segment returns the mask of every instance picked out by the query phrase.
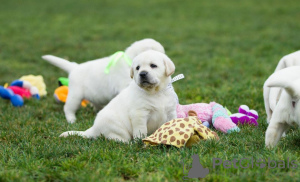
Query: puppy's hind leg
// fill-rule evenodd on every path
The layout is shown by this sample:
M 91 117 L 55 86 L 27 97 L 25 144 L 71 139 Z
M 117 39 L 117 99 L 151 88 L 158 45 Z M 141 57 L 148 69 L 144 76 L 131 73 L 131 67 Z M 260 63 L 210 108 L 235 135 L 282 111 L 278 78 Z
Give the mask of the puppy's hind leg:
M 94 127 L 92 127 L 85 131 L 68 131 L 63 133 L 58 137 L 66 137 L 74 135 L 83 137 L 84 138 L 96 138 L 100 136 L 101 134 L 99 131 L 98 133 Z M 112 132 L 107 135 L 106 138 L 123 142 L 127 143 L 131 140 L 131 136 L 127 133 L 120 130 L 120 132 L 116 133 Z
M 123 132 L 123 138 L 121 135 L 115 133 L 112 133 L 108 134 L 107 138 L 110 139 L 123 142 L 126 143 L 127 143 L 131 140 L 131 136 L 127 134 L 125 134 L 125 136 Z
M 95 132 L 93 127 L 90 128 L 85 131 L 68 131 L 63 133 L 58 137 L 66 137 L 74 135 L 80 136 L 84 138 L 95 138 L 99 136 L 101 134 L 96 132 Z
M 67 121 L 72 124 L 73 123 L 76 121 L 76 117 L 75 114 L 76 112 L 80 107 L 82 99 L 81 94 L 75 92 L 77 91 L 79 91 L 75 89 L 77 88 L 71 88 L 73 89 L 69 89 L 68 96 L 66 102 L 64 106 L 64 110 Z

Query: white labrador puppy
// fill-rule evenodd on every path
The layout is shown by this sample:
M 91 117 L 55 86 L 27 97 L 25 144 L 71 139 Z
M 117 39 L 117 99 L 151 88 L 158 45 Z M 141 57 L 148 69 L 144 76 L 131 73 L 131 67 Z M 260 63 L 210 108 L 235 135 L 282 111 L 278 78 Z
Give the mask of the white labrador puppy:
M 105 70 L 112 58 L 112 56 L 94 60 L 79 64 L 72 62 L 67 61 L 67 60 L 50 55 L 46 55 L 42 57 L 42 58 L 54 65 L 64 70 L 69 73 L 69 91 L 68 95 L 67 100 L 64 106 L 64 110 L 66 118 L 69 123 L 74 123 L 76 120 L 75 112 L 80 108 L 80 104 L 83 99 L 89 100 L 95 107 L 98 112 L 100 110 L 126 87 L 128 86 L 131 81 L 129 74 L 130 70 L 130 66 L 126 61 L 123 55 L 115 65 L 110 68 L 109 73 L 105 73 Z M 162 45 L 156 41 L 152 39 L 144 39 L 139 41 L 135 42 L 129 47 L 125 51 L 125 55 L 127 55 L 131 60 L 139 54 L 147 50 L 153 50 L 165 53 L 164 49 Z
M 128 87 L 126 88 L 98 113 L 93 126 L 85 131 L 68 131 L 61 134 L 60 137 L 65 137 L 71 135 L 78 135 L 89 138 L 94 138 L 103 135 L 107 138 L 127 142 L 133 138 L 145 136 L 152 133 L 163 124 L 168 121 L 176 118 L 176 99 L 175 99 L 171 83 L 171 75 L 175 72 L 175 67 L 172 61 L 164 54 L 157 51 L 149 50 L 140 54 L 133 60 L 133 64 L 131 68 L 130 74 L 133 79 Z
M 278 142 L 283 133 L 290 127 L 288 126 L 296 125 L 300 126 L 300 100 L 299 102 L 300 96 L 300 66 L 293 66 L 281 70 L 274 73 L 269 77 L 265 83 L 264 87 L 278 87 L 283 89 L 281 94 L 275 107 L 272 111 L 272 115 L 266 133 L 265 143 L 267 147 L 274 147 Z
M 273 87 L 271 88 L 265 85 L 263 89 L 264 93 L 264 100 L 265 108 L 267 116 L 267 122 L 269 123 L 271 119 L 273 112 L 279 100 L 282 90 L 282 88 L 277 87 Z M 296 51 L 281 58 L 275 70 L 275 72 L 276 72 L 285 68 L 293 66 L 300 66 L 300 51 Z

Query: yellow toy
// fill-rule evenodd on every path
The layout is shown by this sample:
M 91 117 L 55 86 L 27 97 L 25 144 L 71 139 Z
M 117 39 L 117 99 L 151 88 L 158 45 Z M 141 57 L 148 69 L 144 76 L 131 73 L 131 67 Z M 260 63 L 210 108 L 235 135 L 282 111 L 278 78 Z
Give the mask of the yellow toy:
M 22 76 L 19 80 L 26 81 L 28 81 L 30 84 L 38 89 L 38 92 L 40 97 L 48 95 L 47 94 L 46 87 L 46 83 L 45 85 L 44 80 L 42 76 L 40 75 L 35 76 L 33 75 L 24 75 L 26 76 Z
M 179 148 L 184 147 L 184 146 L 189 147 L 200 142 L 200 140 L 214 139 L 219 140 L 219 138 L 216 132 L 212 131 L 208 128 L 202 124 L 202 122 L 198 119 L 196 111 L 189 111 L 189 117 L 185 118 L 180 118 L 172 120 L 164 124 L 157 130 L 151 135 L 142 141 L 147 145 L 155 146 L 161 144 L 167 145 L 171 145 L 175 146 Z

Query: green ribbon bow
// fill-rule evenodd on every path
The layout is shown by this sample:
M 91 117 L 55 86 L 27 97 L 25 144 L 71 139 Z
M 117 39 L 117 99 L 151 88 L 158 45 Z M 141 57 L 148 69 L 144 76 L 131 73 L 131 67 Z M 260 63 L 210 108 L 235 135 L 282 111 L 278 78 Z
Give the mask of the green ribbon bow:
M 111 56 L 110 60 L 107 65 L 104 72 L 107 74 L 109 73 L 111 67 L 115 65 L 117 62 L 118 61 L 123 57 L 128 65 L 131 66 L 132 62 L 132 60 L 124 53 L 126 52 L 120 51 L 117 52 Z

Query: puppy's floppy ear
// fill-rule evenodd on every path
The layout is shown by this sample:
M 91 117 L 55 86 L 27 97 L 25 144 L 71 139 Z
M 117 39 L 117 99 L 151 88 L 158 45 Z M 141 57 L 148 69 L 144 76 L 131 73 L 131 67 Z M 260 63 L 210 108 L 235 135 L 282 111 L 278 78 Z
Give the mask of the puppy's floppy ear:
M 296 79 L 298 80 L 295 80 L 288 84 L 287 85 L 285 88 L 285 89 L 293 99 L 297 99 L 297 101 L 300 97 L 300 79 Z
M 164 57 L 165 72 L 166 76 L 168 76 L 172 75 L 175 71 L 175 66 L 174 64 L 169 57 L 165 56 Z
M 284 88 L 289 95 L 294 99 L 298 100 L 300 97 L 300 77 L 299 79 L 292 81 L 287 81 L 281 82 L 277 81 L 271 82 L 267 85 L 270 87 L 279 87 Z
M 130 71 L 130 77 L 133 78 L 134 74 L 133 66 L 131 66 Z
M 300 97 L 300 66 L 292 66 L 294 67 L 289 67 L 281 70 L 274 73 L 269 77 L 265 83 L 265 86 L 270 87 L 279 87 L 284 88 L 291 97 L 295 99 L 299 99 Z
M 300 78 L 300 66 L 293 66 L 275 72 L 266 80 L 265 85 L 265 86 L 270 87 L 285 87 L 287 86 L 289 82 L 296 80 Z

